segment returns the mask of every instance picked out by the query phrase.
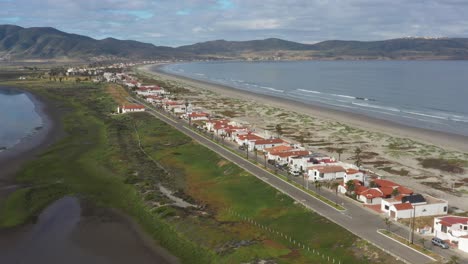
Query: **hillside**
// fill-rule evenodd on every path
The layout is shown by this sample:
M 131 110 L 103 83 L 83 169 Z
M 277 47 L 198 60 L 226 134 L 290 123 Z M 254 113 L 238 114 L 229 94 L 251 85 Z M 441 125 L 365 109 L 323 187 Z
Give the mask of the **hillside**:
M 468 38 L 454 38 L 434 39 L 412 38 L 395 39 L 379 41 L 349 41 L 333 40 L 312 44 L 305 44 L 274 38 L 261 40 L 239 41 L 218 40 L 199 43 L 174 48 L 161 46 L 130 40 L 120 40 L 112 38 L 98 40 L 85 36 L 66 33 L 50 27 L 40 27 L 24 28 L 12 25 L 0 25 L 0 60 L 48 59 L 95 60 L 134 59 L 194 59 L 198 58 L 243 59 L 263 59 L 276 58 L 296 60 L 309 59 L 445 59 L 468 60 Z
M 6 56 L 7 54 L 14 59 L 31 59 L 35 58 L 39 59 L 74 58 L 94 58 L 101 57 L 110 59 L 115 58 L 149 59 L 152 58 L 162 58 L 185 57 L 184 53 L 169 47 L 158 47 L 151 44 L 128 40 L 120 40 L 109 38 L 98 40 L 88 37 L 79 35 L 66 33 L 53 28 L 45 27 L 39 27 L 25 28 L 9 25 L 4 25 L 0 27 L 0 55 Z

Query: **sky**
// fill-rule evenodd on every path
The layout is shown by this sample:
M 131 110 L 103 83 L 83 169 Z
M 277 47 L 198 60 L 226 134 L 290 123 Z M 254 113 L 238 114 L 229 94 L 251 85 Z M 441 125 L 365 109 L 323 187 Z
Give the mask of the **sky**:
M 166 46 L 177 46 L 218 39 L 233 40 L 246 40 L 270 38 L 280 38 L 303 43 L 314 43 L 330 39 L 351 40 L 379 40 L 412 36 L 468 37 L 468 0 L 277 0 L 87 0 L 0 0 L 0 24 L 12 24 L 24 27 L 53 27 L 66 32 L 84 35 L 99 39 L 110 37 L 121 39 L 129 39 Z

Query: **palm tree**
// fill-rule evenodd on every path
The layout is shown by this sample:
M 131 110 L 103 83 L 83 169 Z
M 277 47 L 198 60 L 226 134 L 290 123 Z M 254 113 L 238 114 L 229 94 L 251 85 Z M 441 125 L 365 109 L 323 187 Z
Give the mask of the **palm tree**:
M 340 184 L 337 182 L 333 182 L 332 184 L 332 188 L 335 189 L 336 196 L 335 203 L 336 204 L 337 204 L 338 190 L 338 188 Z
M 344 149 L 342 148 L 338 148 L 336 151 L 336 152 L 338 155 L 338 159 L 340 162 L 341 158 L 341 154 L 343 153 Z
M 425 245 L 426 239 L 424 238 L 420 238 L 419 241 L 424 249 L 425 249 Z
M 350 194 L 353 192 L 354 192 L 355 188 L 355 182 L 352 180 L 350 180 L 346 182 L 347 193 Z
M 355 154 L 355 165 L 359 167 L 360 167 L 362 162 L 361 160 L 361 156 L 360 156 L 362 152 L 362 149 L 359 147 L 357 147 L 354 152 Z
M 385 225 L 387 226 L 387 230 L 389 230 L 392 223 L 390 219 L 387 217 L 385 217 L 384 220 Z
M 398 188 L 394 188 L 396 189 L 393 189 L 392 194 L 393 197 L 395 197 L 399 195 L 400 194 Z
M 282 132 L 282 128 L 281 124 L 277 124 L 275 127 L 276 132 L 277 132 L 279 138 L 281 136 L 283 131 Z

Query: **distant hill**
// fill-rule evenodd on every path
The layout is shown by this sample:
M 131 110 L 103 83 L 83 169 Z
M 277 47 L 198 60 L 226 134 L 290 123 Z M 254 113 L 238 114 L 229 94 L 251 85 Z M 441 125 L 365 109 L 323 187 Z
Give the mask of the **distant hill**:
M 19 59 L 31 59 L 78 58 L 106 57 L 110 59 L 113 58 L 129 58 L 138 59 L 163 58 L 184 57 L 183 52 L 177 51 L 173 48 L 169 47 L 158 47 L 150 44 L 129 40 L 120 40 L 109 38 L 98 40 L 88 37 L 79 35 L 66 33 L 50 27 L 39 27 L 25 28 L 9 25 L 0 25 L 0 56 L 8 54 L 11 57 Z
M 378 41 L 351 41 L 333 40 L 312 44 L 305 44 L 274 38 L 246 41 L 234 41 L 218 40 L 199 43 L 174 48 L 161 46 L 129 40 L 120 40 L 109 38 L 98 40 L 85 36 L 66 33 L 50 27 L 37 27 L 27 28 L 11 25 L 0 25 L 0 58 L 10 58 L 14 60 L 31 59 L 66 59 L 97 60 L 128 59 L 193 59 L 197 58 L 242 59 L 266 59 L 270 58 L 295 59 L 328 59 L 332 60 L 341 59 L 447 59 L 468 60 L 468 38 L 460 38 L 430 39 L 416 38 L 407 38 Z
M 209 55 L 252 56 L 261 55 L 268 56 L 277 56 L 281 51 L 285 55 L 307 58 L 324 59 L 337 59 L 341 58 L 348 59 L 429 59 L 468 59 L 468 38 L 462 38 L 432 39 L 414 38 L 404 38 L 400 39 L 395 39 L 379 41 L 348 41 L 334 40 L 326 41 L 315 44 L 304 44 L 278 39 L 271 39 L 248 41 L 229 41 L 221 40 L 198 43 L 193 45 L 183 46 L 176 49 L 201 55 Z

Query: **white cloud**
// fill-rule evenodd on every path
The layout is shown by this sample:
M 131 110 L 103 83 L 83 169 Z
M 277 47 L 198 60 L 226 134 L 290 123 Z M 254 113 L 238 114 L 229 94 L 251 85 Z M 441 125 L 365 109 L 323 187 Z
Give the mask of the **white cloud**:
M 222 21 L 218 23 L 218 25 L 224 28 L 238 30 L 246 29 L 247 30 L 258 30 L 277 29 L 281 27 L 281 23 L 276 19 L 254 19 L 250 20 L 238 20 Z

